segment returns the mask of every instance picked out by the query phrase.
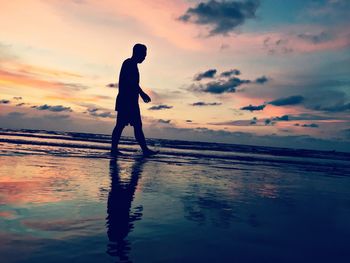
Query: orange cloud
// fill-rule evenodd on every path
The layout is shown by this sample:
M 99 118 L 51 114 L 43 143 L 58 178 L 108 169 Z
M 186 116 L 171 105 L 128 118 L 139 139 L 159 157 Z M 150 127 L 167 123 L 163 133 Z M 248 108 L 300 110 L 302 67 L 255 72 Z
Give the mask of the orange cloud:
M 25 65 L 20 65 L 18 69 L 18 72 L 29 75 L 33 75 L 45 77 L 64 78 L 80 78 L 84 77 L 81 74 L 65 71 L 55 69 L 51 69 L 33 65 L 23 64 Z
M 15 73 L 0 69 L 0 84 L 7 85 L 23 86 L 28 87 L 28 86 L 37 88 L 42 89 L 57 89 L 55 90 L 68 89 L 67 84 L 59 82 L 54 81 L 50 81 L 23 74 Z

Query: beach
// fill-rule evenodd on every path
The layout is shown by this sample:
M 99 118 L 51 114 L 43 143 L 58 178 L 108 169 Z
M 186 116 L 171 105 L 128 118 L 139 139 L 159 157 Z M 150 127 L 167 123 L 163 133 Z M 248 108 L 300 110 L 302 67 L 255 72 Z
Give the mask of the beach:
M 0 257 L 3 262 L 195 262 L 346 262 L 350 256 L 348 248 L 350 240 L 350 153 L 288 149 L 258 146 L 220 144 L 150 139 L 148 142 L 151 148 L 159 150 L 159 155 L 151 158 L 143 158 L 133 138 L 122 137 L 120 150 L 126 154 L 115 159 L 109 157 L 110 135 L 2 129 L 0 133 Z

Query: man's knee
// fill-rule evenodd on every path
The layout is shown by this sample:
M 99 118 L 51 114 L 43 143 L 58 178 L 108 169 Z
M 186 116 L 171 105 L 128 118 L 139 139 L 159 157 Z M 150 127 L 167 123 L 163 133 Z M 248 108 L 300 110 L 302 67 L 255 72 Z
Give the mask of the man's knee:
M 134 126 L 134 131 L 135 137 L 142 136 L 143 134 L 142 126 L 138 125 Z
M 124 129 L 126 125 L 122 123 L 117 122 L 115 128 L 115 129 L 122 130 Z

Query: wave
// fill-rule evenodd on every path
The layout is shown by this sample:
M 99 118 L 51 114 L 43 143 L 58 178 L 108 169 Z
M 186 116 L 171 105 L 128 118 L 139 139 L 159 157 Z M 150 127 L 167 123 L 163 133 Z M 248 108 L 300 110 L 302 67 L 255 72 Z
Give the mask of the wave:
M 220 160 L 231 164 L 236 161 L 241 162 L 253 162 L 257 164 L 266 162 L 284 164 L 303 164 L 307 163 L 324 167 L 332 167 L 332 169 L 349 169 L 350 153 L 330 151 L 323 151 L 283 148 L 245 145 L 214 143 L 173 140 L 159 139 L 147 139 L 149 145 L 160 150 L 160 157 L 164 159 L 174 157 L 183 159 L 203 159 Z M 0 142 L 2 145 L 0 153 L 3 155 L 16 154 L 51 154 L 63 156 L 74 156 L 96 158 L 108 158 L 111 136 L 103 134 L 33 130 L 21 129 L 23 130 L 0 129 Z M 120 147 L 121 150 L 129 154 L 134 153 L 138 151 L 138 147 L 134 139 L 129 137 L 122 137 Z

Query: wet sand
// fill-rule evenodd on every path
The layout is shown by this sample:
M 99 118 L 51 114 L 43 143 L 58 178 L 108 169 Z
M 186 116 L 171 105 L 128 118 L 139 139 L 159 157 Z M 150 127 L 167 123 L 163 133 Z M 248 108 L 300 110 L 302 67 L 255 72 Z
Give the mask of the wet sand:
M 229 158 L 214 158 L 210 148 L 203 157 L 203 150 L 194 150 L 194 146 L 175 155 L 163 154 L 171 148 L 160 145 L 161 154 L 156 158 L 142 158 L 133 145 L 124 145 L 125 156 L 116 160 L 108 158 L 107 151 L 102 147 L 72 148 L 56 145 L 49 139 L 40 139 L 48 144 L 6 142 L 4 135 L 1 142 L 0 169 L 0 256 L 3 262 L 250 262 L 346 262 L 350 255 L 348 248 L 350 237 L 350 162 L 345 158 L 305 158 L 304 162 L 297 157 L 264 154 L 259 157 L 253 152 L 228 152 Z

